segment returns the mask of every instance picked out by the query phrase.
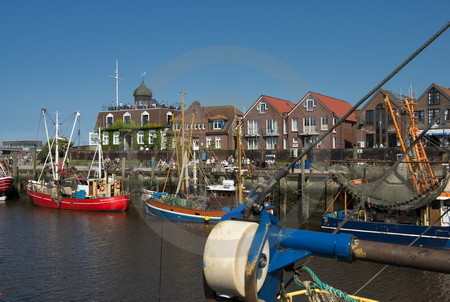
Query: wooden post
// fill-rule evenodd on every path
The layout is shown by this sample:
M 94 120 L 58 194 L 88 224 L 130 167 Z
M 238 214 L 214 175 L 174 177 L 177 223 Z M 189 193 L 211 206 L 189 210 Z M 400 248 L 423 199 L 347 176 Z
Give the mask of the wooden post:
M 19 153 L 15 152 L 13 154 L 13 167 L 12 165 L 13 173 L 13 177 L 15 180 L 17 184 L 18 182 L 18 154 Z
M 150 183 L 156 183 L 155 176 L 155 171 L 156 167 L 155 156 L 152 156 L 151 159 L 152 165 L 151 170 L 151 174 L 150 179 L 151 179 Z
M 356 145 L 354 145 L 352 149 L 353 157 L 353 159 L 358 159 L 358 149 Z
M 284 192 L 285 192 L 283 197 L 283 201 L 280 205 L 280 219 L 282 219 L 286 217 L 287 205 L 287 194 L 288 184 L 287 177 L 282 178 L 282 180 L 284 183 Z
M 35 178 L 37 174 L 36 169 L 37 171 L 37 152 L 35 148 L 32 154 L 33 154 L 33 168 L 32 173 L 33 173 L 31 178 Z
M 125 169 L 126 159 L 124 156 L 121 161 L 121 166 L 122 178 L 122 182 L 125 178 Z
M 305 170 L 306 156 L 301 157 L 301 168 L 300 179 L 299 190 L 298 211 L 298 222 L 299 226 L 303 225 L 307 220 L 309 215 L 308 210 L 308 204 L 307 200 L 304 200 L 303 196 L 305 192 L 303 192 L 303 191 L 305 187 Z M 302 153 L 304 152 L 304 148 L 302 148 Z

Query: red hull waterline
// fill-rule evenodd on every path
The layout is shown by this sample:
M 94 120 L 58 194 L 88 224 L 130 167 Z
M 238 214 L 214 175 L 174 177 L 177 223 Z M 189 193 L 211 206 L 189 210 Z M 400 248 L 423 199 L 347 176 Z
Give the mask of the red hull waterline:
M 130 205 L 130 196 L 128 195 L 109 197 L 92 199 L 88 199 L 62 198 L 60 202 L 54 201 L 50 195 L 44 194 L 28 189 L 27 193 L 34 205 L 42 207 L 63 209 L 70 210 L 98 211 L 126 211 Z
M 14 180 L 12 177 L 6 176 L 4 177 L 0 177 L 0 202 L 1 202 L 5 201 L 6 197 L 6 196 L 13 186 Z

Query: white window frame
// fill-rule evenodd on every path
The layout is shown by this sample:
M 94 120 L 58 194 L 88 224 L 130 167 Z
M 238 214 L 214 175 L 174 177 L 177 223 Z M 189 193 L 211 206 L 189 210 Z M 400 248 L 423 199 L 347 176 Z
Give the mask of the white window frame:
M 155 130 L 149 130 L 149 134 L 148 141 L 149 144 L 155 144 L 155 140 L 156 138 L 155 136 L 157 135 Z
M 248 120 L 247 124 L 248 128 L 248 134 L 253 135 L 258 134 L 258 120 Z
M 104 145 L 108 145 L 109 143 L 109 133 L 107 132 L 103 132 L 102 135 L 102 144 Z
M 137 134 L 137 144 L 144 144 L 144 131 L 138 131 Z
M 144 125 L 150 124 L 150 116 L 148 112 L 146 111 L 142 113 L 141 116 L 141 126 L 146 126 Z M 147 117 L 147 124 L 144 124 L 144 118 L 145 114 Z
M 265 114 L 265 113 L 267 110 L 267 103 L 265 101 L 261 101 L 257 106 L 257 109 L 260 114 Z
M 106 117 L 105 124 L 107 127 L 112 126 L 114 123 L 114 117 L 110 112 Z M 111 124 L 108 124 L 108 118 L 111 118 Z
M 113 131 L 113 145 L 119 145 L 120 143 L 120 133 L 119 131 L 115 131 L 114 133 Z
M 212 120 L 212 126 L 213 130 L 220 130 L 222 129 L 221 125 L 222 127 L 222 120 Z
M 207 136 L 206 139 L 206 146 L 207 148 L 211 147 L 212 139 L 211 137 Z
M 251 150 L 255 150 L 259 149 L 258 143 L 258 139 L 256 138 L 248 138 L 248 149 Z
M 124 124 L 131 124 L 131 118 L 131 114 L 128 112 L 126 112 L 123 116 L 123 120 Z M 126 117 L 129 117 L 129 121 L 130 121 L 129 123 L 126 123 Z
M 221 137 L 215 137 L 215 148 L 217 149 L 221 149 Z
M 304 118 L 303 119 L 303 132 L 308 133 L 317 131 L 316 130 L 315 117 L 306 117 Z
M 174 121 L 173 128 L 174 126 L 174 131 L 180 131 L 181 129 L 181 121 L 176 121 L 175 123 Z
M 173 113 L 171 112 L 167 112 L 166 115 L 166 119 L 167 123 L 171 122 L 173 117 Z M 169 117 L 170 115 L 170 119 Z
M 277 142 L 278 138 L 274 137 L 268 137 L 266 140 L 266 149 L 269 150 L 275 150 L 277 147 Z
M 333 117 L 333 126 L 336 125 L 337 120 L 335 120 L 337 119 Z M 332 132 L 334 133 L 338 132 L 337 131 L 336 127 L 335 130 L 334 128 Z
M 304 105 L 303 105 L 307 112 L 308 111 L 313 111 L 316 106 L 315 101 L 313 98 L 308 98 L 307 100 L 306 98 Z
M 296 132 L 298 132 L 298 119 L 297 117 L 293 117 L 291 120 L 291 131 Z
M 268 134 L 278 134 L 278 120 L 276 119 L 267 119 L 266 122 L 266 130 Z
M 322 116 L 321 119 L 321 130 L 328 130 L 328 116 Z

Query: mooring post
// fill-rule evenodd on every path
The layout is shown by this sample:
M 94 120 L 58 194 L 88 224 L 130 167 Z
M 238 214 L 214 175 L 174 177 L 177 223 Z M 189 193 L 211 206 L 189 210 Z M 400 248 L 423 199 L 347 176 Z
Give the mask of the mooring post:
M 13 154 L 13 167 L 12 165 L 13 173 L 13 177 L 16 183 L 18 183 L 18 154 L 19 153 L 15 152 Z
M 303 199 L 303 194 L 304 194 L 303 190 L 305 187 L 305 172 L 306 156 L 301 157 L 301 165 L 300 180 L 299 189 L 298 210 L 298 222 L 299 226 L 303 225 L 306 221 L 308 216 L 307 209 L 307 201 Z M 304 152 L 304 148 L 302 148 L 302 153 Z
M 121 161 L 121 166 L 122 182 L 125 178 L 125 171 L 126 163 L 126 159 L 124 156 Z

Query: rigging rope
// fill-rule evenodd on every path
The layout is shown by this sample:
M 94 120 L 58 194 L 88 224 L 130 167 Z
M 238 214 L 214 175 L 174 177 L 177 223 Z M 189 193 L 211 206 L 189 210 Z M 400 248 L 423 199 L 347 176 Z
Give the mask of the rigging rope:
M 308 290 L 310 297 L 316 291 L 311 291 L 311 289 L 318 289 L 323 290 L 336 297 L 345 301 L 354 302 L 358 302 L 358 300 L 354 299 L 344 292 L 329 285 L 321 281 L 309 267 L 305 266 L 301 266 L 294 270 L 294 280 L 297 285 L 304 288 Z M 300 281 L 300 275 L 301 271 L 305 271 L 308 274 L 312 281 Z

